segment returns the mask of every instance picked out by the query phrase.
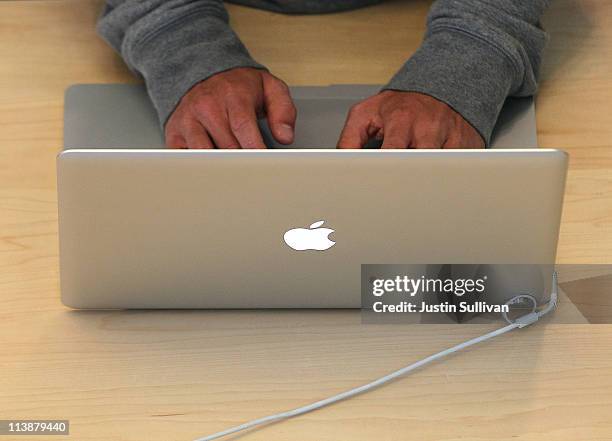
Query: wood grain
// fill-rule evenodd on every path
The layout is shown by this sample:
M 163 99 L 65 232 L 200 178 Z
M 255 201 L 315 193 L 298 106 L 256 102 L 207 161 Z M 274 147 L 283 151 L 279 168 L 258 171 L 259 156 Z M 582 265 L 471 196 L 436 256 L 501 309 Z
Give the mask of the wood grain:
M 55 156 L 62 144 L 63 90 L 72 83 L 137 82 L 114 53 L 95 35 L 94 24 L 102 2 L 89 0 L 0 1 L 0 296 L 3 306 L 0 310 L 0 418 L 70 418 L 73 440 L 188 440 L 242 421 L 300 405 L 359 384 L 483 331 L 484 326 L 361 326 L 358 314 L 350 311 L 216 312 L 70 312 L 59 304 Z M 244 439 L 334 440 L 338 439 L 431 440 L 612 440 L 612 325 L 557 325 L 552 323 L 517 332 L 434 365 L 372 393 L 310 415 L 249 433 Z M 561 147 L 570 152 L 571 159 L 558 254 L 560 263 L 609 263 L 612 259 L 612 125 L 610 121 L 612 82 L 612 5 L 608 0 L 556 0 L 543 21 L 551 33 L 537 104 L 539 143 L 544 147 Z M 282 16 L 235 6 L 229 7 L 233 25 L 257 59 L 291 84 L 383 83 L 420 43 L 429 1 L 395 1 L 348 13 L 320 16 Z

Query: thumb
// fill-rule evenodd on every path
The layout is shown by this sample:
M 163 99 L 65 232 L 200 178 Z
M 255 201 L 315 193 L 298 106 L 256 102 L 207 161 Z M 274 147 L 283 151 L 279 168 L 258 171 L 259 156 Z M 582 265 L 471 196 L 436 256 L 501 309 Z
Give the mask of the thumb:
M 293 142 L 294 138 L 294 131 L 297 112 L 290 94 L 289 89 L 286 84 L 269 73 L 263 74 L 264 104 L 267 116 L 268 124 L 275 139 L 282 144 L 289 144 Z

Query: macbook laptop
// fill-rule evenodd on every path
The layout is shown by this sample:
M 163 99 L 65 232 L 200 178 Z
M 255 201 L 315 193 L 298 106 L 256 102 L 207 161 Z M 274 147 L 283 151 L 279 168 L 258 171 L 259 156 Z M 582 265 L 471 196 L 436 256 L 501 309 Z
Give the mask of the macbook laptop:
M 58 155 L 58 175 L 61 291 L 64 304 L 77 308 L 359 308 L 361 264 L 554 263 L 567 164 L 566 154 L 555 150 L 368 150 L 300 150 L 222 151 L 142 149 L 68 149 Z

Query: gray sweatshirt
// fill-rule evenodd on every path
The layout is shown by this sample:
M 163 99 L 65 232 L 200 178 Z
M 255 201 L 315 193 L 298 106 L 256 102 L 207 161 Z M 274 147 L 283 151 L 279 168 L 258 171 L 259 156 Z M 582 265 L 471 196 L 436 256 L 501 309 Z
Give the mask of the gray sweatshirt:
M 488 145 L 492 130 L 504 101 L 509 96 L 530 96 L 536 92 L 538 73 L 547 36 L 539 25 L 540 17 L 550 0 L 436 0 L 427 18 L 427 30 L 420 48 L 406 62 L 383 88 L 424 93 L 444 102 L 457 111 L 478 130 Z M 253 59 L 228 24 L 228 14 L 221 0 L 108 0 L 98 24 L 98 31 L 106 41 L 120 53 L 129 67 L 144 78 L 149 93 L 163 126 L 183 95 L 195 84 L 217 73 L 236 67 L 266 68 Z M 357 8 L 380 2 L 377 0 L 235 0 L 232 2 L 278 12 L 294 14 L 327 13 Z

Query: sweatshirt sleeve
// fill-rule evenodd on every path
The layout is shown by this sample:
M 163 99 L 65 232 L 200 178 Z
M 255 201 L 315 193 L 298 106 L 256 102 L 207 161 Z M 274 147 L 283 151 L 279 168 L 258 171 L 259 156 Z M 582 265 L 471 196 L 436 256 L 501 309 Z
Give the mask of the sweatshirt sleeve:
M 428 16 L 427 29 L 422 45 L 394 76 L 384 89 L 419 92 L 429 95 L 444 102 L 458 112 L 479 131 L 488 146 L 492 131 L 505 99 L 509 96 L 523 97 L 533 95 L 537 89 L 537 80 L 547 36 L 538 23 L 550 0 L 437 0 L 432 7 Z
M 217 73 L 236 67 L 265 68 L 252 59 L 247 50 L 228 24 L 229 18 L 222 0 L 107 0 L 97 27 L 99 33 L 123 58 L 131 70 L 143 77 L 148 91 L 163 127 L 184 94 L 197 83 Z

